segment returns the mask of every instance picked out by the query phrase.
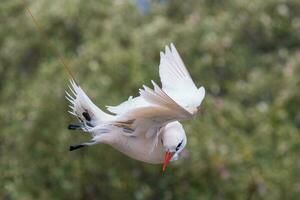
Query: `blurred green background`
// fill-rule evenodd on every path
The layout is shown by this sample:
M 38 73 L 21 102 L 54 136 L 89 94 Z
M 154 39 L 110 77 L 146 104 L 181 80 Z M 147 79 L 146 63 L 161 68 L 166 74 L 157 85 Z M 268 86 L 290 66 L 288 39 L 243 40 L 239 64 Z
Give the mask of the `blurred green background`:
M 47 42 L 39 33 L 26 12 L 22 0 L 1 0 L 0 7 L 0 169 L 0 199 L 20 199 L 24 200 L 39 199 L 164 199 L 299 199 L 300 193 L 300 55 L 300 0 L 295 0 L 184 0 L 100 0 L 40 0 L 25 1 L 49 37 Z M 88 139 L 88 135 L 66 130 L 67 125 L 76 120 L 67 113 L 67 102 L 64 98 L 68 77 L 53 51 L 48 45 L 49 41 L 56 46 L 70 65 L 77 79 L 89 96 L 103 109 L 105 105 L 116 105 L 131 95 L 137 95 L 142 84 L 150 85 L 151 78 L 159 83 L 158 69 L 159 53 L 169 42 L 174 42 L 197 85 L 206 87 L 207 96 L 204 101 L 202 114 L 194 120 L 183 122 L 189 139 L 185 158 L 170 165 L 163 175 L 160 165 L 151 165 L 132 160 L 106 145 L 99 145 L 73 152 L 68 151 L 68 146 Z

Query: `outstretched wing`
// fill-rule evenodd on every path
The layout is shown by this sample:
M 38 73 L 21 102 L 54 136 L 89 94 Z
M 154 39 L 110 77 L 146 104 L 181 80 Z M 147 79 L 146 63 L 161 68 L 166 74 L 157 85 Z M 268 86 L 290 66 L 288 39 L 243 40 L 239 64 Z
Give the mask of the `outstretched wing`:
M 170 46 L 166 46 L 165 51 L 160 53 L 161 57 L 159 68 L 159 74 L 161 79 L 162 85 L 162 91 L 168 96 L 169 100 L 171 100 L 173 104 L 181 107 L 190 112 L 194 114 L 198 111 L 200 105 L 205 95 L 204 87 L 197 88 L 194 83 L 181 58 L 174 45 L 172 43 Z M 153 103 L 150 96 L 147 101 L 142 95 L 134 98 L 130 95 L 129 99 L 120 104 L 116 106 L 107 106 L 107 109 L 114 114 L 121 115 L 127 112 L 137 108 L 150 106 Z M 156 90 L 159 95 L 161 89 L 154 83 L 154 85 L 157 89 Z M 148 90 L 150 94 L 151 92 L 146 86 L 144 90 Z
M 158 134 L 161 128 L 168 123 L 175 121 L 186 119 L 193 117 L 194 113 L 190 112 L 178 104 L 163 91 L 156 83 L 152 81 L 154 86 L 154 90 L 144 86 L 144 89 L 140 89 L 140 95 L 148 104 L 145 106 L 139 107 L 129 110 L 125 113 L 117 118 L 116 125 L 124 128 L 132 132 L 132 136 L 140 134 L 145 134 L 146 138 L 152 137 L 153 135 Z
M 130 96 L 128 99 L 128 100 L 125 101 L 116 106 L 106 106 L 108 111 L 110 111 L 112 113 L 119 115 L 121 115 L 129 111 L 130 110 L 140 107 L 143 107 L 151 105 L 142 97 L 141 96 L 135 97 Z
M 190 111 L 196 111 L 200 105 L 205 95 L 205 91 L 204 87 L 197 88 L 193 81 L 173 43 L 169 46 L 165 46 L 165 52 L 160 52 L 160 58 L 159 73 L 162 84 L 162 90 L 168 94 L 174 101 L 186 109 Z
M 126 130 L 131 130 L 133 136 L 144 132 L 147 138 L 159 133 L 159 129 L 168 123 L 185 119 L 189 119 L 197 114 L 199 110 L 199 107 L 205 95 L 205 91 L 203 87 L 197 89 L 175 47 L 172 43 L 171 45 L 166 47 L 165 52 L 161 52 L 161 59 L 159 68 L 159 72 L 162 84 L 162 89 L 153 81 L 154 90 L 144 86 L 144 89 L 140 89 L 140 96 L 135 98 L 130 98 L 126 101 L 118 106 L 114 107 L 107 107 L 110 111 L 121 115 L 118 119 L 119 126 L 126 128 Z

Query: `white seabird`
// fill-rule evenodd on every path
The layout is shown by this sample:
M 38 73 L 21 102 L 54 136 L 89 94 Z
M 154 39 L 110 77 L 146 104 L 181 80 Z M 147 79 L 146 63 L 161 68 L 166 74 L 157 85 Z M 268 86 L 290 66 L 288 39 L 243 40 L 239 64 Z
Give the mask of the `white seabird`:
M 70 151 L 99 143 L 104 143 L 109 145 L 130 157 L 148 163 L 163 163 L 163 171 L 170 161 L 177 160 L 181 151 L 185 148 L 187 141 L 186 135 L 182 125 L 179 121 L 189 119 L 198 114 L 200 110 L 200 106 L 205 95 L 205 91 L 204 87 L 197 88 L 194 83 L 181 58 L 174 45 L 165 46 L 165 52 L 160 52 L 160 58 L 159 73 L 162 84 L 162 89 L 153 81 L 152 82 L 154 89 L 143 86 L 138 97 L 133 98 L 132 96 L 126 101 L 117 106 L 107 106 L 107 110 L 113 114 L 109 114 L 99 109 L 90 99 L 81 88 L 71 79 L 71 88 L 72 96 L 68 92 L 66 97 L 71 103 L 69 112 L 77 117 L 81 123 L 77 124 L 70 124 L 68 129 L 80 129 L 91 134 L 92 140 L 79 144 L 70 146 Z

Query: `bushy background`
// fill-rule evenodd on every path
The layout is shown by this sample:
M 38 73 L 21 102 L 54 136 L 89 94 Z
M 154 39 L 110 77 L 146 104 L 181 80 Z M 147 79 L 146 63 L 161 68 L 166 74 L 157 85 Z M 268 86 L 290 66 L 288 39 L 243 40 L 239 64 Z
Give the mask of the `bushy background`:
M 0 4 L 0 190 L 0 199 L 20 199 L 24 200 L 39 199 L 164 199 L 298 199 L 300 195 L 300 47 L 300 2 L 296 0 L 199 0 L 154 0 L 150 1 L 102 0 L 38 0 L 26 2 L 50 39 L 46 42 L 26 13 L 23 0 L 2 0 Z M 115 105 L 124 100 L 130 95 L 137 95 L 142 84 L 150 85 L 151 78 L 158 82 L 159 51 L 171 42 L 175 43 L 197 85 L 203 85 L 207 92 L 201 116 L 184 124 L 188 137 L 187 151 L 184 159 L 170 165 L 165 174 L 161 173 L 161 166 L 145 164 L 128 158 L 106 145 L 99 145 L 73 152 L 68 152 L 68 146 L 88 139 L 87 135 L 66 130 L 67 124 L 75 120 L 67 114 L 68 106 L 63 94 L 67 86 L 67 76 L 53 51 L 48 47 L 48 42 L 56 46 L 70 65 L 77 79 L 89 96 L 102 108 L 106 105 Z

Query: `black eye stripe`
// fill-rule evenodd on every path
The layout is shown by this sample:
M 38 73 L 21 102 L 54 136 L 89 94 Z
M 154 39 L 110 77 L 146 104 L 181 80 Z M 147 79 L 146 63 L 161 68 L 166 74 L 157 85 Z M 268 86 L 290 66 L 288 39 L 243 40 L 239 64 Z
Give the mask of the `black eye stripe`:
M 179 148 L 182 144 L 183 142 L 183 139 L 178 145 Z
M 178 151 L 183 142 L 183 140 L 177 145 L 176 150 L 177 151 Z

